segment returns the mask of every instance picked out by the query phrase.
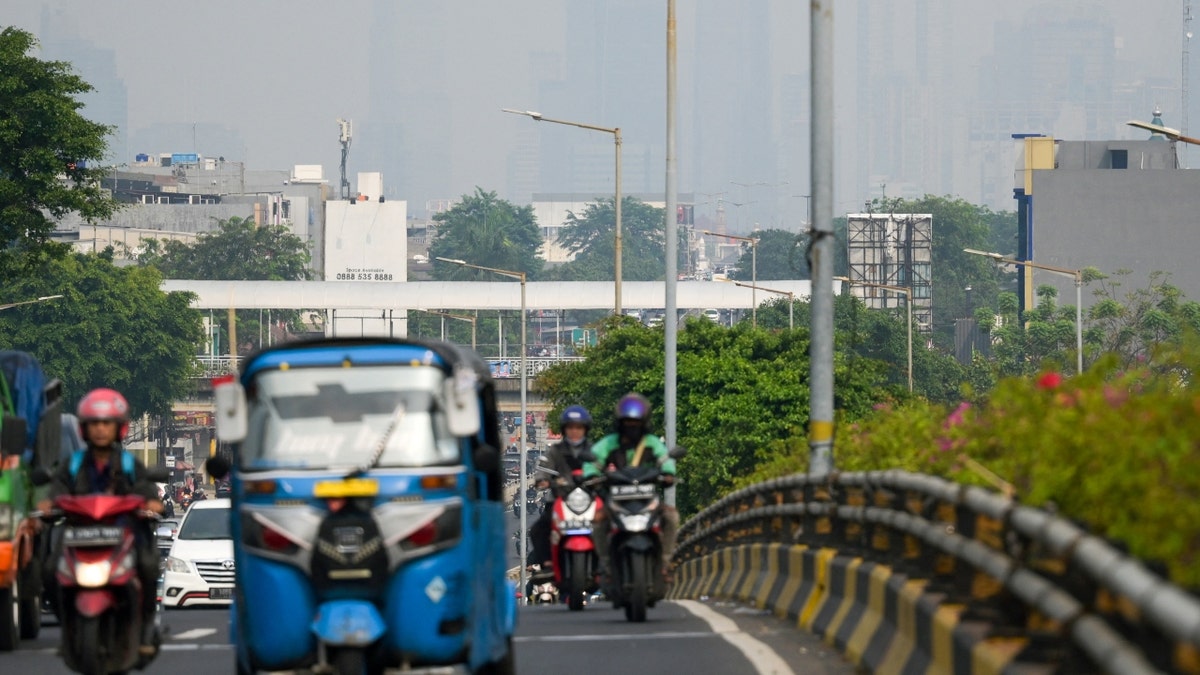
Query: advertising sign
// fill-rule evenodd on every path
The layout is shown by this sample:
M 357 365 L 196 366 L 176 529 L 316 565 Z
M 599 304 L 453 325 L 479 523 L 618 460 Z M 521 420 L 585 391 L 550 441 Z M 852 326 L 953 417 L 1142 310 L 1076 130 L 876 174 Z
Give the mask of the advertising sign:
M 407 280 L 407 205 L 405 201 L 356 201 L 334 200 L 326 203 L 325 267 L 324 276 L 326 281 L 395 282 Z

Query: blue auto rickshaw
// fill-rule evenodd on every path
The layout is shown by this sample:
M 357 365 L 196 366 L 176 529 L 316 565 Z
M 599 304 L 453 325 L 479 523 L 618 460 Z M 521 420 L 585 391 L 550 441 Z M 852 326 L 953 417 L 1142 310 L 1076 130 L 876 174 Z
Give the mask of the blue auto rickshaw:
M 498 415 L 488 366 L 475 354 L 445 342 L 389 339 L 324 339 L 281 344 L 247 357 L 240 376 L 214 380 L 217 435 L 233 452 L 209 460 L 210 474 L 230 476 L 236 586 L 230 615 L 237 673 L 299 669 L 359 675 L 385 670 L 461 665 L 476 673 L 513 673 L 512 639 L 516 617 L 515 588 L 505 574 L 506 544 Z

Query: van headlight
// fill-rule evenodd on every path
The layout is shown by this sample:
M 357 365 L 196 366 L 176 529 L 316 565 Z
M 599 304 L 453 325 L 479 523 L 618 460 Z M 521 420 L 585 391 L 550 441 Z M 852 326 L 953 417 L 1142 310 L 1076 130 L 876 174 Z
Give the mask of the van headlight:
M 166 569 L 171 572 L 178 573 L 187 574 L 191 572 L 189 564 L 184 560 L 171 556 L 166 559 Z

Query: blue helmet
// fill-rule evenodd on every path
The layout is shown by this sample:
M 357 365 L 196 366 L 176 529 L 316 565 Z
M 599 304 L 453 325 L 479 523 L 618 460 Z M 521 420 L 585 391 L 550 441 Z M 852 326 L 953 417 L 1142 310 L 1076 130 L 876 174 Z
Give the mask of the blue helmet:
M 590 429 L 592 425 L 592 418 L 588 410 L 584 407 L 580 405 L 573 405 L 565 408 L 560 417 L 560 428 L 565 426 L 570 423 L 581 424 Z
M 651 407 L 650 403 L 645 397 L 635 393 L 629 393 L 620 399 L 616 407 L 616 416 L 618 420 L 623 420 L 627 419 L 639 421 L 645 423 L 649 421 Z

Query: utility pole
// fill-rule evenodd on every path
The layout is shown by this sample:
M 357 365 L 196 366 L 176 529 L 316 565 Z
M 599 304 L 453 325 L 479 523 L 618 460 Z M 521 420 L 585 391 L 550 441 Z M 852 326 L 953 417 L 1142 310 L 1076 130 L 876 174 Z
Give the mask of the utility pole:
M 834 236 L 832 224 L 833 132 L 833 0 L 812 0 L 810 16 L 811 120 L 810 133 L 813 221 L 810 227 L 811 257 L 813 265 L 811 291 L 810 404 L 809 436 L 810 450 L 809 475 L 824 476 L 833 471 L 833 297 L 832 293 Z
M 339 127 L 339 140 L 342 145 L 340 167 L 340 196 L 342 200 L 350 200 L 350 184 L 347 177 L 347 163 L 349 148 L 351 144 L 352 136 L 352 122 L 339 118 L 337 120 Z
M 667 73 L 666 156 L 665 263 L 665 369 L 664 414 L 666 442 L 669 449 L 676 443 L 677 332 L 678 317 L 676 295 L 678 253 L 677 248 L 677 184 L 675 126 L 676 76 L 676 25 L 675 0 L 667 0 Z M 668 506 L 675 506 L 675 490 L 673 486 L 665 491 L 664 497 Z

